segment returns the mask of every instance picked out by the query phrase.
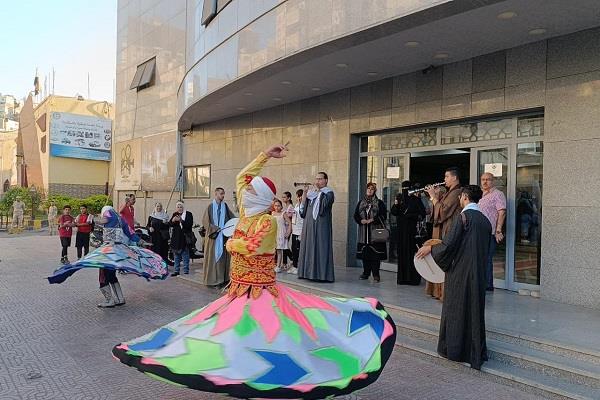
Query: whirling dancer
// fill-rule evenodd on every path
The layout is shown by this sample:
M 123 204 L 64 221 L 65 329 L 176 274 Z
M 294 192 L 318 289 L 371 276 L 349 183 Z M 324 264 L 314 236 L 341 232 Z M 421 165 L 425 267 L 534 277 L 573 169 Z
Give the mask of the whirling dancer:
M 269 158 L 285 157 L 285 146 L 274 146 L 259 155 L 237 176 L 237 197 L 239 202 L 240 220 L 226 247 L 231 254 L 231 284 L 226 295 L 186 316 L 142 337 L 115 346 L 112 354 L 122 362 L 134 367 L 152 377 L 198 390 L 223 393 L 240 398 L 293 398 L 314 399 L 346 394 L 371 384 L 378 378 L 393 349 L 396 333 L 394 322 L 375 298 L 324 298 L 294 290 L 276 282 L 274 270 L 277 232 L 277 223 L 269 212 L 276 193 L 275 186 L 270 180 L 258 175 Z
M 128 226 L 111 206 L 102 207 L 100 218 L 95 221 L 103 227 L 103 245 L 76 262 L 72 264 L 68 264 L 56 270 L 48 279 L 50 283 L 61 283 L 74 273 L 83 268 L 99 268 L 99 276 L 100 290 L 106 301 L 97 305 L 102 308 L 110 308 L 125 304 L 125 300 L 115 271 L 120 270 L 150 279 L 164 279 L 168 276 L 167 266 L 159 255 L 147 249 L 134 245 L 144 243 L 138 236 L 134 234 Z M 113 300 L 111 288 L 115 295 Z

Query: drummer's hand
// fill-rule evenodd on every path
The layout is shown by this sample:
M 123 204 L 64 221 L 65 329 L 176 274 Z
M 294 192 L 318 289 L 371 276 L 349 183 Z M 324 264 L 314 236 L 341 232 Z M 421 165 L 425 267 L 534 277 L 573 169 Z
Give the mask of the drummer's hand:
M 282 158 L 286 156 L 286 154 L 287 148 L 283 145 L 276 145 L 271 147 L 264 151 L 264 152 L 268 157 L 277 158 Z
M 416 254 L 416 258 L 421 259 L 431 253 L 432 246 L 426 245 L 425 245 L 421 247 Z

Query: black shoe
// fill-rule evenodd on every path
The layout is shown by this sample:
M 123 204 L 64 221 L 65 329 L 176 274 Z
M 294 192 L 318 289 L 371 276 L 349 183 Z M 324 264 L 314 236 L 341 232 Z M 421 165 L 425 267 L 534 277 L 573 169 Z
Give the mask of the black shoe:
M 179 275 L 179 272 L 173 272 L 171 275 L 171 277 L 175 277 Z
M 66 265 L 66 259 L 65 257 L 61 257 L 60 262 L 60 263 L 64 265 L 65 263 Z
M 493 292 L 494 291 L 494 287 L 489 287 L 485 289 L 487 290 L 485 291 Z
M 373 278 L 375 282 L 380 282 L 380 278 L 381 277 L 377 276 Z
M 367 275 L 361 274 L 359 277 L 360 280 L 367 280 L 369 277 Z
M 189 271 L 184 271 L 184 273 L 182 274 L 188 275 L 189 273 Z

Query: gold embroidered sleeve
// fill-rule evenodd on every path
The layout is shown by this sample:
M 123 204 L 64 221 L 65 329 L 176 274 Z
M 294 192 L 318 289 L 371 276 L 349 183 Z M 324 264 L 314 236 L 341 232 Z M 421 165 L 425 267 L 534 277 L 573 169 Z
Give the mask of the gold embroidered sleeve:
M 265 214 L 259 220 L 255 231 L 247 233 L 246 237 L 228 239 L 226 246 L 227 250 L 232 253 L 236 253 L 247 256 L 270 254 L 274 254 L 276 246 L 277 227 L 276 223 L 271 215 Z

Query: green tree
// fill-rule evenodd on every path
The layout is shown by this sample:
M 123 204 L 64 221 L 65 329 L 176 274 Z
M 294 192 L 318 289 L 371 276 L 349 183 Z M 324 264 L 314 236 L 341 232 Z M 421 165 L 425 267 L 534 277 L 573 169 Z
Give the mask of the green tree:
M 12 211 L 12 205 L 16 198 L 16 197 L 20 197 L 26 206 L 31 206 L 32 194 L 27 188 L 19 187 L 14 187 L 5 192 L 0 202 L 0 210 L 4 213 L 8 213 Z

